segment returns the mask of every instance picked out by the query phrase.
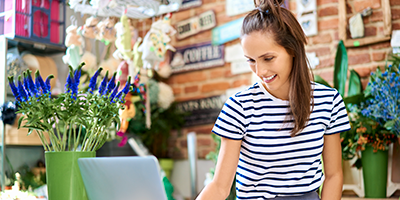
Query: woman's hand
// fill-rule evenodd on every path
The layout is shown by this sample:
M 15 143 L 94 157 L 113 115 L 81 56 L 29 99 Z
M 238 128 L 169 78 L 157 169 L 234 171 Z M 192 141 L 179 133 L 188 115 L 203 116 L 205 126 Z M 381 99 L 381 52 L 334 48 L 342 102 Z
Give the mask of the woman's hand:
M 218 157 L 215 173 L 213 180 L 210 184 L 206 186 L 196 199 L 197 200 L 225 200 L 229 194 L 231 186 L 232 185 L 237 168 L 242 140 L 234 140 L 221 137 L 221 145 Z

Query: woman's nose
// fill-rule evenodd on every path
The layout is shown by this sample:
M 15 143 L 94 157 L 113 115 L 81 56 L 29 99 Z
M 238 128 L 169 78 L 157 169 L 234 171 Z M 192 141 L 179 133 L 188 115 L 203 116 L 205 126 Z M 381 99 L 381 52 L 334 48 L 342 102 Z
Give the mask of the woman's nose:
M 255 66 L 256 71 L 256 75 L 260 77 L 264 75 L 265 74 L 267 70 L 259 64 L 256 64 L 256 68 Z

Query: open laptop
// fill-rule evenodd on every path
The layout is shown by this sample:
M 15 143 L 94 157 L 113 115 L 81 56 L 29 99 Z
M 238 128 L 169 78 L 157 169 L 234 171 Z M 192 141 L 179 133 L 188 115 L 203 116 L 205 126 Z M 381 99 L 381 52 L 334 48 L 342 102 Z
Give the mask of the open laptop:
M 79 158 L 78 163 L 87 194 L 89 200 L 167 200 L 166 194 L 161 179 L 159 165 L 157 159 L 153 156 L 137 157 L 139 156 L 128 156 L 126 157 L 107 157 L 85 158 Z

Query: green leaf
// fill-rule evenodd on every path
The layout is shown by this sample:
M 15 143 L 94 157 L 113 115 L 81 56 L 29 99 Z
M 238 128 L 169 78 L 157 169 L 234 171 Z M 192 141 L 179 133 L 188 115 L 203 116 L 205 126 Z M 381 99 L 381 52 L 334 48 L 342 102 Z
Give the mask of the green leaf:
M 25 117 L 23 116 L 21 116 L 18 121 L 18 130 L 21 126 L 22 122 L 23 121 Z
M 387 130 L 391 130 L 392 128 L 395 124 L 395 119 L 388 121 L 384 124 L 384 126 Z
M 334 86 L 343 97 L 345 93 L 345 87 L 347 79 L 348 63 L 348 59 L 347 52 L 342 40 L 340 40 L 338 46 L 335 59 L 334 68 L 334 76 L 333 78 Z
M 361 92 L 360 94 L 351 96 L 344 97 L 343 100 L 346 105 L 349 104 L 360 104 L 363 100 L 364 102 L 364 96 Z
M 318 75 L 314 75 L 314 81 L 317 83 L 319 83 L 328 87 L 331 87 L 328 82 L 325 81 L 322 77 Z
M 363 89 L 362 88 L 361 80 L 359 75 L 355 70 L 351 70 L 350 72 L 349 83 L 347 96 L 351 96 L 361 94 Z

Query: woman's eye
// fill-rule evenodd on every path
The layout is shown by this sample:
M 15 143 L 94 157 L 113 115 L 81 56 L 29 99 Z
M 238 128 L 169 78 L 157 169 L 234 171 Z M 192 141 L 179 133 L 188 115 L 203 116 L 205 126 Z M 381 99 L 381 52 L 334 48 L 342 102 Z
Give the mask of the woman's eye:
M 268 58 L 263 59 L 266 61 L 270 61 L 275 57 L 270 57 Z
M 248 59 L 247 62 L 250 63 L 254 63 L 255 61 L 251 59 Z

